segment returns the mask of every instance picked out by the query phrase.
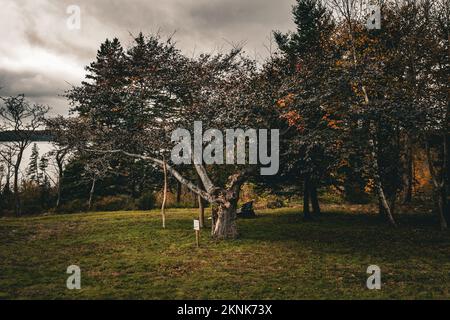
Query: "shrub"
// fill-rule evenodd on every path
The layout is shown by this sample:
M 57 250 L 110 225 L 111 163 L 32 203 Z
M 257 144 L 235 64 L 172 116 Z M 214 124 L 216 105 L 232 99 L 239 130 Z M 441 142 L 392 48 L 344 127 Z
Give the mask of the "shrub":
M 321 193 L 320 198 L 320 202 L 326 204 L 344 204 L 346 200 L 347 201 L 351 203 L 360 204 L 365 204 L 369 203 L 369 201 L 368 194 L 359 192 L 355 193 L 355 196 L 355 197 L 351 199 L 344 195 L 343 195 L 337 190 L 333 187 L 331 187 L 326 189 Z M 357 197 L 356 195 L 357 193 L 358 195 Z
M 93 205 L 93 211 L 122 211 L 133 210 L 135 209 L 134 202 L 133 198 L 129 196 L 125 195 L 118 195 L 114 196 L 109 196 L 103 197 L 95 201 Z
M 63 203 L 57 211 L 63 213 L 78 213 L 87 211 L 88 207 L 86 200 L 76 199 L 75 200 L 65 203 Z
M 21 215 L 34 215 L 44 213 L 50 206 L 51 195 L 51 191 L 31 182 L 23 182 L 22 187 L 20 199 L 21 203 Z
M 142 195 L 142 196 L 136 200 L 137 208 L 140 210 L 150 210 L 154 208 L 156 203 L 156 199 L 155 195 L 151 192 L 147 192 L 143 194 Z
M 167 206 L 169 208 L 190 208 L 195 209 L 193 208 L 198 208 L 198 204 L 192 201 L 182 201 L 179 203 L 173 202 L 169 202 Z

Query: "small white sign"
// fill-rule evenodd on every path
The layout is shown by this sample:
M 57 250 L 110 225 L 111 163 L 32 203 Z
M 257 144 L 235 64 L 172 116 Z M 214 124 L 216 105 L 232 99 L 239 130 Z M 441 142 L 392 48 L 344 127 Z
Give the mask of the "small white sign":
M 198 220 L 194 220 L 194 230 L 196 231 L 200 231 L 200 221 Z

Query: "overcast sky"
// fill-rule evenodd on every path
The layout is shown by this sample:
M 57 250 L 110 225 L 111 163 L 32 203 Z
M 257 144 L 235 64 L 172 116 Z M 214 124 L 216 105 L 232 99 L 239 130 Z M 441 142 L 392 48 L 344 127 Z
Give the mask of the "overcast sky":
M 123 0 L 0 0 L 0 78 L 1 96 L 25 93 L 31 101 L 51 105 L 54 114 L 68 114 L 67 102 L 59 96 L 72 84 L 77 85 L 84 79 L 84 67 L 95 59 L 96 52 L 100 44 L 107 38 L 118 37 L 125 46 L 132 41 L 130 34 L 136 34 L 140 31 L 151 33 L 160 30 L 163 35 L 169 35 L 176 31 L 175 38 L 180 49 L 185 53 L 191 55 L 228 47 L 227 42 L 246 42 L 245 50 L 249 55 L 267 56 L 266 46 L 272 30 L 286 31 L 292 28 L 291 8 L 295 0 Z M 81 10 L 81 29 L 71 31 L 67 26 L 67 21 L 70 15 L 66 12 L 69 5 L 77 5 Z

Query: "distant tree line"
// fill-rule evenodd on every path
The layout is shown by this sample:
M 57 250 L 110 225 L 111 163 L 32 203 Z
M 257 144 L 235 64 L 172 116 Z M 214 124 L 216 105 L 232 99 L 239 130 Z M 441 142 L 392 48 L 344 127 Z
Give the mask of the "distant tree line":
M 52 141 L 53 137 L 50 131 L 48 130 L 36 130 L 35 132 L 31 132 L 29 133 L 30 137 L 30 141 L 31 140 L 35 142 L 47 142 Z M 4 132 L 0 132 L 0 142 L 14 142 L 17 136 L 17 132 L 11 131 L 2 131 Z M 28 134 L 25 131 L 24 134 Z

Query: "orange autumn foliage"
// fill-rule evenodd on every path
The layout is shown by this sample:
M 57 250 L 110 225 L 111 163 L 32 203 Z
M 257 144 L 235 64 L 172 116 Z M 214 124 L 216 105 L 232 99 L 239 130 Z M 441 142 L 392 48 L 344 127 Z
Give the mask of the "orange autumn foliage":
M 295 127 L 298 131 L 303 132 L 305 128 L 304 124 L 304 120 L 302 116 L 298 113 L 295 111 L 289 111 L 280 117 L 286 120 L 287 120 L 289 126 L 291 127 Z
M 329 114 L 327 114 L 322 117 L 322 120 L 326 122 L 328 127 L 332 129 L 337 130 L 341 128 L 340 126 L 343 122 L 344 121 L 332 119 L 330 117 L 332 116 Z
M 284 107 L 288 106 L 294 102 L 294 97 L 296 96 L 292 93 L 289 93 L 289 94 L 282 98 L 277 101 L 277 103 L 278 107 L 282 108 L 286 108 Z

